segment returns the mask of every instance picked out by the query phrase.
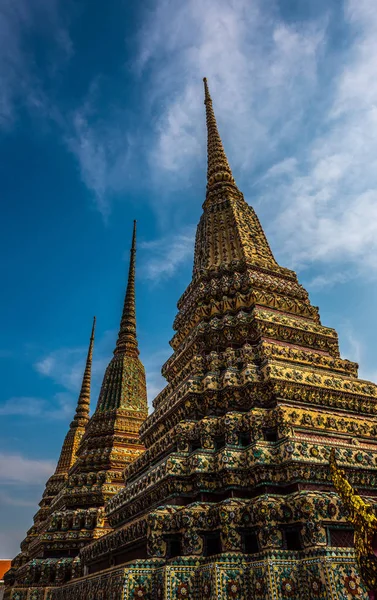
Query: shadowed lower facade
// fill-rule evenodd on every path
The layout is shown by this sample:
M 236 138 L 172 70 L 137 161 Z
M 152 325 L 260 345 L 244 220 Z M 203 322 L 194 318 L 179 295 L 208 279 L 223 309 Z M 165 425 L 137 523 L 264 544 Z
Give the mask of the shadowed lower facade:
M 144 369 L 138 357 L 135 310 L 135 228 L 132 243 L 129 277 L 119 335 L 113 357 L 106 373 L 95 413 L 85 424 L 74 458 L 43 514 L 43 519 L 28 537 L 6 578 L 6 598 L 14 600 L 142 599 L 247 600 L 341 600 L 368 597 L 355 563 L 352 530 L 347 520 L 347 511 L 333 487 L 328 461 L 332 448 L 351 483 L 373 504 L 376 493 L 377 469 L 377 386 L 357 378 L 357 365 L 340 357 L 336 330 L 321 324 L 319 315 L 294 272 L 277 264 L 258 218 L 237 187 L 220 139 L 207 84 L 204 80 L 208 142 L 208 163 L 206 196 L 196 234 L 193 279 L 179 300 L 171 345 L 173 353 L 161 370 L 168 384 L 153 402 L 154 410 L 147 418 Z

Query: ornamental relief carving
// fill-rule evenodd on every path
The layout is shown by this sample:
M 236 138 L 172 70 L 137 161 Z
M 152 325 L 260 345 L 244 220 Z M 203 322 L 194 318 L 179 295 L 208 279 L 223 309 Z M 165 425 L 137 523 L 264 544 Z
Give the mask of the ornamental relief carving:
M 244 261 L 235 261 L 232 265 L 221 265 L 217 271 L 209 271 L 203 270 L 200 275 L 195 277 L 179 300 L 177 306 L 180 312 L 177 316 L 178 321 L 174 323 L 174 329 L 179 329 L 179 322 L 183 321 L 187 311 L 193 311 L 195 307 L 210 298 L 220 299 L 223 295 L 233 294 L 239 291 L 247 294 L 251 289 L 277 293 L 285 297 L 289 296 L 302 301 L 310 307 L 308 292 L 298 283 L 296 273 L 286 270 L 282 273 L 277 274 L 259 267 L 249 265 Z M 316 307 L 311 307 L 316 311 Z
M 241 550 L 241 541 L 240 532 L 247 528 L 258 533 L 258 542 L 261 550 L 269 548 L 282 548 L 282 532 L 285 526 L 299 525 L 303 546 L 308 547 L 327 545 L 327 537 L 324 533 L 324 524 L 329 523 L 345 523 L 348 515 L 335 492 L 318 492 L 302 491 L 285 496 L 275 496 L 265 495 L 251 500 L 231 499 L 216 503 L 196 502 L 185 507 L 168 506 L 149 512 L 147 516 L 137 521 L 124 526 L 120 529 L 102 538 L 95 544 L 82 550 L 82 556 L 86 563 L 125 546 L 142 537 L 147 537 L 148 554 L 157 558 L 165 558 L 167 550 L 166 536 L 173 533 L 179 534 L 183 554 L 201 555 L 203 551 L 203 534 L 218 529 L 223 552 Z
M 238 293 L 232 298 L 225 296 L 219 300 L 212 299 L 208 304 L 199 306 L 191 317 L 185 319 L 184 323 L 171 341 L 173 348 L 178 348 L 182 342 L 196 326 L 200 321 L 209 319 L 213 317 L 221 317 L 228 313 L 235 313 L 240 310 L 247 310 L 253 307 L 263 305 L 269 308 L 275 309 L 314 320 L 313 319 L 312 310 L 301 303 L 297 301 L 291 300 L 271 294 L 262 293 L 256 290 L 245 294 Z M 314 322 L 320 323 L 317 317 Z

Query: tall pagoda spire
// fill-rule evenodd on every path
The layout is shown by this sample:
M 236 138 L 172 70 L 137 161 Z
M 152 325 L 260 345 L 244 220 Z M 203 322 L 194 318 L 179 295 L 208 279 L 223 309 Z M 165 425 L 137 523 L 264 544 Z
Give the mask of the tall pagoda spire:
M 136 221 L 134 221 L 128 279 L 119 333 L 114 353 L 106 370 L 94 415 L 89 418 L 90 381 L 95 322 L 94 320 L 84 375 L 75 415 L 65 440 L 57 468 L 54 475 L 50 478 L 35 525 L 29 532 L 22 560 L 39 560 L 57 553 L 61 556 L 76 556 L 80 548 L 109 531 L 109 524 L 103 519 L 105 503 L 124 486 L 122 473 L 127 464 L 137 458 L 144 450 L 139 437 L 139 430 L 148 413 L 145 371 L 140 360 L 136 336 L 135 289 Z M 78 530 L 78 526 L 85 518 L 85 529 Z M 50 493 L 51 484 L 55 484 L 54 493 Z
M 64 440 L 57 465 L 54 473 L 47 481 L 41 502 L 39 504 L 40 508 L 34 517 L 34 523 L 22 545 L 23 552 L 25 553 L 31 540 L 42 530 L 51 511 L 51 504 L 56 497 L 63 488 L 68 479 L 68 474 L 70 469 L 75 462 L 76 458 L 76 454 L 88 423 L 89 419 L 91 372 L 96 318 L 94 317 L 86 361 L 81 388 L 77 403 L 75 414 Z
M 96 317 L 94 317 L 89 344 L 85 367 L 82 382 L 81 388 L 77 403 L 75 414 L 70 426 L 69 430 L 64 441 L 55 474 L 67 473 L 75 461 L 77 449 L 85 430 L 86 426 L 89 421 L 90 399 L 91 376 L 93 352 Z
M 71 423 L 71 428 L 76 428 L 80 426 L 86 425 L 89 420 L 90 400 L 91 375 L 95 329 L 96 323 L 96 318 L 94 316 L 90 340 L 84 373 L 81 388 L 73 421 Z
M 134 220 L 132 242 L 130 252 L 130 260 L 127 286 L 119 332 L 114 355 L 123 353 L 131 357 L 138 357 L 139 353 L 136 332 L 136 320 L 135 297 L 135 269 L 136 247 L 136 220 Z
M 284 272 L 289 275 L 288 270 L 280 268 L 277 264 L 271 250 L 259 220 L 252 207 L 248 205 L 236 184 L 222 143 L 218 129 L 206 78 L 204 78 L 204 101 L 206 112 L 208 155 L 206 200 L 203 205 L 204 210 L 197 230 L 196 237 L 194 263 L 194 275 L 234 264 L 248 264 L 274 271 Z
M 78 451 L 78 458 L 72 470 L 76 473 L 82 470 L 105 470 L 118 472 L 124 469 L 125 463 L 143 450 L 138 437 L 138 430 L 148 413 L 146 388 L 145 371 L 140 359 L 136 334 L 135 281 L 136 236 L 136 221 L 134 221 L 133 228 L 128 278 L 119 332 L 113 356 L 106 370 L 100 392 L 95 412 L 88 423 L 84 437 Z M 102 423 L 100 428 L 97 423 Z
M 106 371 L 96 410 L 101 412 L 120 408 L 141 411 L 142 419 L 146 418 L 147 410 L 146 399 L 145 376 L 144 368 L 139 359 L 139 352 L 136 331 L 135 286 L 136 231 L 136 221 L 134 221 L 132 238 L 127 286 L 118 336 L 113 357 Z
M 211 98 L 208 87 L 207 78 L 203 78 L 205 97 L 204 102 L 206 109 L 207 139 L 207 155 L 208 159 L 207 174 L 207 195 L 214 188 L 225 185 L 236 186 L 233 176 L 223 145 L 218 129 Z

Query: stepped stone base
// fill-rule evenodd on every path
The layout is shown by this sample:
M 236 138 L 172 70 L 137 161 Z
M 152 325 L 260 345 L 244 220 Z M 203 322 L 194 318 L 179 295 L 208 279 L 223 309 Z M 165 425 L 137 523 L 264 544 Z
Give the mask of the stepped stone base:
M 182 600 L 186 599 L 195 600 L 283 600 L 368 600 L 368 595 L 357 572 L 353 549 L 326 548 L 328 549 L 302 552 L 278 551 L 266 551 L 253 556 L 236 553 L 223 554 L 209 558 L 183 557 L 166 561 L 159 559 L 139 560 L 121 568 L 115 568 L 79 579 L 59 588 L 18 588 L 12 590 L 11 600 Z

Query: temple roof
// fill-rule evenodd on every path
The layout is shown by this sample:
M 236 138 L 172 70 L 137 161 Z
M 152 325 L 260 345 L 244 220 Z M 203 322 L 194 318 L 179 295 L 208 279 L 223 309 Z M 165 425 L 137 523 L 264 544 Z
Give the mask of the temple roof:
M 0 581 L 2 581 L 5 573 L 10 569 L 11 565 L 11 560 L 9 559 L 0 559 Z

